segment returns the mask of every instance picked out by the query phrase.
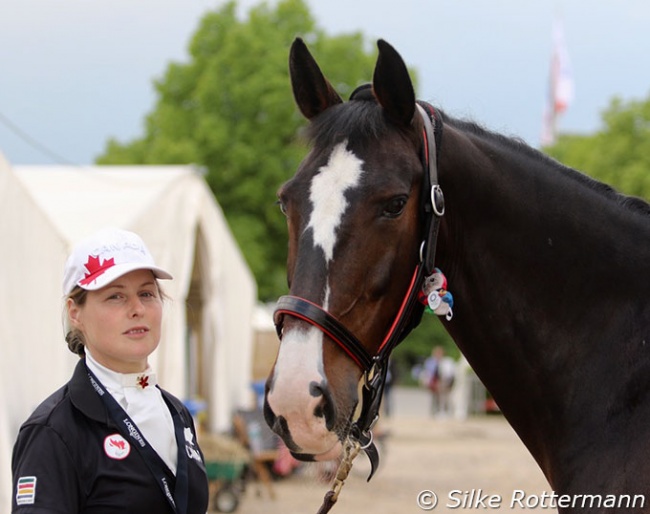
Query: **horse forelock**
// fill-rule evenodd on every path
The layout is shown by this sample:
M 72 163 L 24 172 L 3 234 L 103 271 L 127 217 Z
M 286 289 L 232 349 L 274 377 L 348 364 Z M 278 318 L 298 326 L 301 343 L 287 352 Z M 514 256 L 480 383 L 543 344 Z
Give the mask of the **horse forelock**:
M 401 127 L 389 122 L 386 118 L 380 105 L 373 101 L 351 101 L 331 107 L 312 120 L 305 133 L 308 141 L 314 148 L 322 148 L 334 145 L 346 139 L 358 148 L 366 148 L 383 140 L 387 137 L 397 134 L 401 137 L 408 139 L 415 147 L 421 143 L 421 124 L 417 117 L 411 127 Z

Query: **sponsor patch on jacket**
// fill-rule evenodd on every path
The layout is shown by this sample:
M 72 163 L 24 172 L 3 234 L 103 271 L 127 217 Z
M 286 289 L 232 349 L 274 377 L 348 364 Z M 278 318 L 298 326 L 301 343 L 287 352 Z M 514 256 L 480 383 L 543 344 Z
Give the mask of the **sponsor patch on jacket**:
M 184 434 L 186 442 L 186 452 L 189 458 L 193 459 L 201 463 L 202 463 L 201 455 L 200 454 L 195 446 L 194 441 L 194 436 L 190 428 L 186 427 L 184 430 Z
M 117 460 L 125 459 L 130 454 L 131 447 L 128 441 L 119 433 L 115 433 L 106 437 L 104 441 L 104 448 L 106 455 L 110 458 Z
M 16 499 L 16 504 L 19 505 L 35 504 L 36 488 L 37 479 L 36 476 L 26 476 L 24 477 L 20 477 L 17 482 Z

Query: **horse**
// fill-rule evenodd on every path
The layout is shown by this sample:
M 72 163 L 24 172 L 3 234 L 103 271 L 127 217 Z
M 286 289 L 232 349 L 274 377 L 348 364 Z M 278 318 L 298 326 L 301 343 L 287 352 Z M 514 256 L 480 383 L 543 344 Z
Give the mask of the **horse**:
M 453 317 L 441 321 L 559 496 L 650 494 L 650 206 L 644 200 L 626 195 L 556 161 L 520 140 L 489 131 L 473 122 L 457 119 L 416 98 L 406 65 L 396 49 L 379 39 L 378 55 L 371 85 L 357 89 L 345 102 L 323 74 L 304 42 L 298 37 L 291 46 L 289 65 L 293 95 L 300 112 L 309 120 L 306 135 L 311 148 L 292 178 L 279 189 L 278 200 L 288 224 L 288 295 L 279 299 L 275 319 L 282 340 L 266 385 L 264 410 L 266 421 L 298 459 L 322 461 L 339 457 L 350 434 L 371 446 L 371 435 L 387 355 L 421 319 L 421 289 L 434 269 L 443 270 L 454 298 Z M 595 505 L 591 499 L 590 512 L 624 512 L 615 505 Z M 561 513 L 580 510 L 574 503 L 557 505 Z M 361 401 L 361 421 L 353 419 Z

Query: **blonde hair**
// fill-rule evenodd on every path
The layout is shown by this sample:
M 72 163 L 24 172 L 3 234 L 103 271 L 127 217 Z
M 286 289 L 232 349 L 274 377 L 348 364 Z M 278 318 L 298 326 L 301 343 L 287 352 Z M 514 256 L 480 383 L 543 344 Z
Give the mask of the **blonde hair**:
M 69 350 L 80 357 L 84 357 L 86 344 L 85 337 L 82 331 L 76 328 L 71 326 L 69 315 L 69 309 L 67 305 L 67 300 L 72 300 L 78 306 L 84 306 L 89 292 L 79 286 L 76 286 L 66 297 L 65 327 L 64 331 L 66 331 L 65 338 Z M 158 280 L 155 280 L 159 295 L 162 301 L 169 299 L 161 287 Z

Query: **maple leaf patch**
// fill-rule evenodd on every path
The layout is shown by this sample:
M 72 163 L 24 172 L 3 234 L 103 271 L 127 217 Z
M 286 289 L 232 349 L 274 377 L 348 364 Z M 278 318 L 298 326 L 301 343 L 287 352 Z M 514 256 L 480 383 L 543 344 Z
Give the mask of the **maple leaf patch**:
M 125 450 L 126 446 L 126 442 L 123 440 L 121 440 L 109 439 L 109 444 L 122 450 Z
M 123 436 L 118 433 L 114 433 L 106 437 L 104 441 L 104 451 L 109 458 L 117 460 L 122 460 L 128 457 L 130 453 L 131 447 L 128 441 Z
M 86 264 L 83 264 L 89 273 L 85 273 L 85 278 L 80 281 L 80 285 L 86 285 L 90 283 L 100 276 L 108 269 L 115 265 L 114 258 L 107 259 L 100 263 L 100 258 L 95 256 L 89 255 L 88 260 Z

